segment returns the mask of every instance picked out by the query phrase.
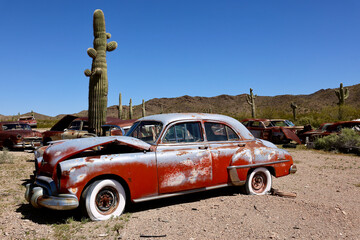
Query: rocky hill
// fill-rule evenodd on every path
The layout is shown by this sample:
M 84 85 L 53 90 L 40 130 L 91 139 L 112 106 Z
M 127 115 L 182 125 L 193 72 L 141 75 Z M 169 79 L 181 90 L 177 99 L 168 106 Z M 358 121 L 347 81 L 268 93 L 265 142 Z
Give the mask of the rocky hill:
M 207 112 L 225 114 L 236 116 L 251 116 L 250 107 L 246 101 L 246 93 L 234 96 L 226 95 L 221 95 L 213 97 L 198 97 L 184 96 L 173 98 L 155 98 L 146 102 L 146 114 L 149 115 L 161 113 L 182 112 Z M 290 102 L 294 102 L 298 105 L 297 112 L 301 113 L 313 111 L 318 111 L 328 106 L 336 106 L 338 100 L 334 92 L 335 89 L 322 89 L 312 94 L 306 95 L 285 95 L 271 96 L 257 96 L 256 101 L 257 112 L 268 110 L 278 110 L 291 112 Z M 356 108 L 360 108 L 360 84 L 346 87 L 350 90 L 349 98 L 345 101 L 347 105 L 352 106 Z M 55 117 L 51 117 L 37 113 L 35 113 L 35 117 L 40 120 L 60 119 L 64 114 Z M 117 105 L 108 107 L 108 116 L 114 117 L 118 116 Z M 134 117 L 141 117 L 141 104 L 134 107 Z M 75 115 L 82 116 L 87 116 L 87 110 L 83 110 Z M 125 116 L 128 116 L 128 106 L 123 106 Z M 4 116 L 0 115 L 1 120 L 11 119 L 11 116 Z M 30 113 L 22 114 L 23 115 L 30 115 Z M 256 94 L 256 89 L 253 90 Z

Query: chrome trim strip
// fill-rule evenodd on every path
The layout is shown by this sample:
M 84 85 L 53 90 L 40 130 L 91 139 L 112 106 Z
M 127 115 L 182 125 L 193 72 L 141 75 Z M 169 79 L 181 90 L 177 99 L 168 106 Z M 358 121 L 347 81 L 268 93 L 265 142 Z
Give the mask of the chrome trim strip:
M 246 165 L 234 166 L 230 166 L 226 168 L 229 170 L 233 168 L 237 169 L 240 168 L 249 168 L 253 167 L 264 166 L 268 165 L 277 164 L 281 163 L 290 162 L 290 160 L 279 160 L 281 161 L 270 162 L 262 163 L 252 164 Z
M 151 200 L 160 199 L 170 197 L 183 195 L 192 193 L 201 192 L 203 191 L 215 189 L 230 186 L 232 186 L 232 184 L 226 183 L 228 184 L 224 184 L 213 186 L 196 189 L 185 191 L 175 193 L 165 194 L 160 195 L 156 196 L 146 197 L 137 199 L 133 199 L 133 201 L 136 203 Z

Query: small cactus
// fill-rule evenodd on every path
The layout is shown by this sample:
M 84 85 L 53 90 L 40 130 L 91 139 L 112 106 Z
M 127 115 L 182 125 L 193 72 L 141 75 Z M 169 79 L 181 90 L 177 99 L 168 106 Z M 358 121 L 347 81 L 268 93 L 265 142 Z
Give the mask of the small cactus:
M 254 89 L 250 88 L 250 94 L 249 96 L 248 94 L 246 99 L 248 104 L 251 106 L 252 118 L 255 118 L 256 117 L 256 113 L 255 98 L 258 96 L 253 94 L 253 90 Z
M 132 100 L 130 97 L 129 108 L 129 119 L 133 119 L 133 109 L 132 104 Z
M 119 105 L 117 106 L 118 110 L 118 118 L 121 119 L 122 119 L 123 108 L 122 105 L 122 97 L 120 92 L 119 95 Z
M 293 113 L 293 118 L 295 122 L 296 120 L 296 110 L 297 106 L 293 101 L 290 106 L 291 106 Z
M 93 15 L 93 25 L 94 35 L 93 48 L 88 48 L 87 53 L 92 59 L 92 65 L 91 70 L 87 69 L 83 73 L 88 77 L 90 77 L 89 86 L 89 105 L 88 109 L 89 129 L 90 132 L 93 132 L 100 136 L 101 133 L 101 126 L 106 122 L 107 110 L 108 81 L 107 74 L 106 51 L 111 51 L 115 50 L 117 46 L 116 42 L 111 42 L 107 43 L 107 39 L 111 38 L 111 34 L 106 33 L 105 24 L 105 19 L 102 10 L 96 9 Z
M 142 103 L 142 117 L 145 117 L 146 115 L 145 102 L 143 98 Z

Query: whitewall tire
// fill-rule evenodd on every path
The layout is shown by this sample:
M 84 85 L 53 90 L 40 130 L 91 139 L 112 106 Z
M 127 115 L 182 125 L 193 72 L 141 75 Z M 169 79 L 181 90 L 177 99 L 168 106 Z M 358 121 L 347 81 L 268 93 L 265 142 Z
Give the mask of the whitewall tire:
M 272 178 L 271 174 L 268 169 L 264 168 L 265 167 L 259 167 L 261 168 L 257 168 L 254 170 L 249 174 L 245 185 L 246 193 L 252 195 L 263 195 L 269 193 L 271 189 L 272 185 Z
M 110 219 L 111 217 L 115 217 L 119 216 L 123 213 L 126 203 L 126 194 L 124 189 L 121 184 L 117 181 L 112 179 L 105 179 L 96 181 L 87 188 L 84 193 L 84 209 L 89 217 L 93 220 L 97 221 Z

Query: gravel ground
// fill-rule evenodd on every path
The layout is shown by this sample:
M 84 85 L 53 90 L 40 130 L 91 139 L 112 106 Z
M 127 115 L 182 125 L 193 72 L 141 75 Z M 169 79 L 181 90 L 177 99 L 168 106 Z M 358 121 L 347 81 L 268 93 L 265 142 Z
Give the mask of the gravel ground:
M 273 187 L 282 191 L 297 193 L 296 198 L 286 198 L 272 195 L 260 196 L 250 196 L 242 194 L 238 188 L 228 188 L 130 205 L 122 217 L 100 222 L 91 222 L 87 219 L 82 217 L 79 211 L 53 211 L 45 209 L 33 209 L 24 199 L 24 186 L 33 170 L 33 154 L 24 152 L 0 152 L 0 239 L 235 239 L 355 239 L 360 239 L 360 156 L 327 153 L 315 151 L 290 149 L 298 168 L 298 172 L 293 175 L 273 180 Z

